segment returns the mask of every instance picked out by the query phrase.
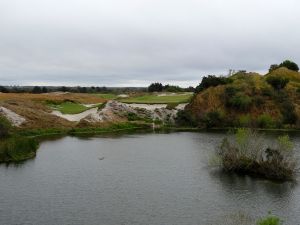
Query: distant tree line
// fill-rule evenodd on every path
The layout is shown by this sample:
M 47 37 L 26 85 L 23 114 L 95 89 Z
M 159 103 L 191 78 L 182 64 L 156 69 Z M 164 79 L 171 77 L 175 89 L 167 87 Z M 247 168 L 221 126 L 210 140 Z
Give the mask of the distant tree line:
M 161 83 L 157 82 L 153 83 L 148 86 L 148 92 L 180 92 L 192 92 L 194 91 L 194 87 L 191 86 L 187 88 L 182 88 L 178 86 L 172 85 L 166 84 L 168 85 L 162 85 Z
M 100 87 L 93 87 L 95 86 L 87 87 L 83 87 L 79 86 L 75 87 L 59 86 L 33 86 L 35 87 L 29 86 L 1 86 L 0 84 L 0 93 L 29 93 L 38 94 L 52 92 L 61 92 L 82 93 L 114 93 L 118 94 L 119 93 L 136 92 L 147 91 L 147 88 L 139 87 L 104 87 L 106 86 Z
M 215 87 L 219 85 L 222 85 L 227 84 L 232 82 L 232 80 L 230 78 L 226 77 L 220 77 L 213 75 L 207 75 L 209 76 L 204 76 L 200 84 L 195 88 L 195 92 L 198 93 L 210 87 Z

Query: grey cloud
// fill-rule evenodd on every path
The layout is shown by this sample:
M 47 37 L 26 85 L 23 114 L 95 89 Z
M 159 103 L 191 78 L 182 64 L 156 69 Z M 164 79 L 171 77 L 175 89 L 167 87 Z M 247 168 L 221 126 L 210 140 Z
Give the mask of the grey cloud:
M 300 62 L 300 45 L 298 41 L 300 37 L 300 32 L 297 28 L 300 17 L 298 11 L 300 4 L 297 0 L 247 0 L 243 1 L 233 0 L 224 1 L 218 0 L 188 0 L 184 1 L 168 0 L 79 0 L 75 1 L 67 0 L 26 0 L 0 0 L 0 84 L 98 85 L 121 86 L 129 85 L 134 86 L 147 85 L 151 82 L 156 81 L 185 85 L 195 85 L 200 81 L 202 75 L 226 73 L 229 68 L 266 72 L 269 65 L 287 58 Z

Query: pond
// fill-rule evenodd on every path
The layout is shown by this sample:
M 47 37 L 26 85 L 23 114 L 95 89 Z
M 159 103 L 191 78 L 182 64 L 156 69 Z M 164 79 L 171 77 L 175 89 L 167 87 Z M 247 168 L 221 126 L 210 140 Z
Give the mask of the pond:
M 0 224 L 10 225 L 23 224 L 34 225 L 38 224 L 49 225 L 57 224 L 66 225 L 100 225 L 198 225 L 215 224 L 223 218 L 240 212 L 256 218 L 265 215 L 270 211 L 282 218 L 287 225 L 293 225 L 300 224 L 300 189 L 298 184 L 292 183 L 276 183 L 260 179 L 226 174 L 207 166 L 210 154 L 225 135 L 217 133 L 201 133 L 181 132 L 165 134 L 139 134 L 116 136 L 107 136 L 86 138 L 66 137 L 42 142 L 36 158 L 17 165 L 0 165 Z M 300 137 L 292 137 L 298 150 L 300 146 Z

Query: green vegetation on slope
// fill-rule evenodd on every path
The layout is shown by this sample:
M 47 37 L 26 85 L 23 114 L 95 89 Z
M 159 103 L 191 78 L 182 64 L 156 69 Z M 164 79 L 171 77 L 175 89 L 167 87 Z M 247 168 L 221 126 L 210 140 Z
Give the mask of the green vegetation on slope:
M 164 95 L 147 94 L 140 96 L 125 98 L 120 100 L 121 102 L 128 103 L 150 104 L 159 104 L 178 103 L 184 103 L 188 102 L 191 98 L 192 97 L 192 93 L 184 93 L 184 94 Z
M 300 128 L 300 73 L 288 69 L 284 67 L 280 67 L 264 76 L 254 73 L 239 72 L 226 79 L 231 82 L 216 82 L 215 77 L 209 76 L 205 81 L 205 85 L 199 85 L 200 91 L 193 97 L 191 102 L 187 107 L 184 113 L 179 114 L 178 120 L 180 124 L 184 123 L 188 125 L 211 128 L 238 127 L 246 127 L 270 129 L 281 128 L 289 129 Z

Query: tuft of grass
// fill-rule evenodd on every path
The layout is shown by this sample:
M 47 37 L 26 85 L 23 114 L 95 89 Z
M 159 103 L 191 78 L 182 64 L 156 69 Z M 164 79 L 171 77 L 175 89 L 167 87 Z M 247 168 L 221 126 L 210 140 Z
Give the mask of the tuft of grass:
M 282 223 L 279 217 L 274 216 L 270 215 L 266 217 L 259 220 L 258 219 L 257 225 L 281 225 Z

